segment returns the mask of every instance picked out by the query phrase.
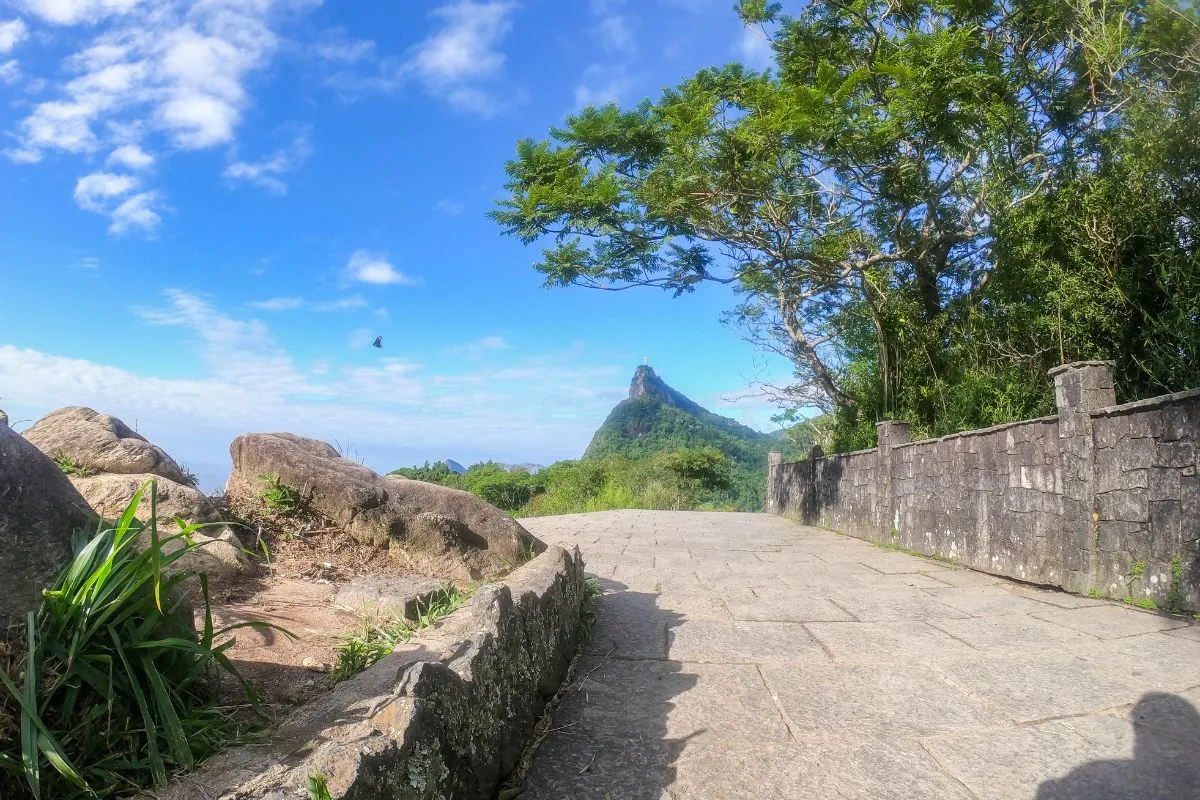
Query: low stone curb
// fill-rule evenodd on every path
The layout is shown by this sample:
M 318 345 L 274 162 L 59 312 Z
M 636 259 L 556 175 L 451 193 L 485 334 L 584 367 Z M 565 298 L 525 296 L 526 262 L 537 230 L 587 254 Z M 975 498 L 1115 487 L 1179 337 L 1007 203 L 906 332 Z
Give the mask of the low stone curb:
M 367 670 L 295 712 L 266 742 L 229 750 L 155 795 L 160 800 L 292 800 L 307 796 L 304 786 L 311 775 L 322 774 L 334 800 L 433 800 L 446 797 L 492 799 L 501 780 L 516 766 L 544 707 L 561 684 L 578 644 L 584 575 L 581 555 L 554 546 L 498 583 L 481 586 L 465 606 Z

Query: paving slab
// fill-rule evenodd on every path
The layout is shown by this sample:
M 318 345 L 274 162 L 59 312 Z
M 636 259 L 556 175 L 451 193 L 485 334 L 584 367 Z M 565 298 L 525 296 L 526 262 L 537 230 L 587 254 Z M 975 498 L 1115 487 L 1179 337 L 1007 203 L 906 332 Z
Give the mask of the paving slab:
M 527 800 L 729 800 L 773 798 L 1009 800 L 1200 800 L 1200 625 L 1183 617 L 1148 613 L 1117 603 L 1040 588 L 907 554 L 766 515 L 684 512 L 618 511 L 522 520 L 531 531 L 548 542 L 581 547 L 589 571 L 604 578 L 594 638 L 536 756 L 521 797 Z

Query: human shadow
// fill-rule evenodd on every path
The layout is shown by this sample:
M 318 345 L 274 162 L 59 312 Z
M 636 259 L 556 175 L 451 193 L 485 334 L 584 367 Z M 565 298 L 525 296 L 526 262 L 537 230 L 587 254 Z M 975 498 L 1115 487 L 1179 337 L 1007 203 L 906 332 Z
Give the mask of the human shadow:
M 1133 707 L 1134 758 L 1130 759 L 1099 760 L 1080 765 L 1061 778 L 1044 781 L 1038 788 L 1036 800 L 1200 800 L 1200 712 L 1187 700 L 1177 695 L 1162 693 L 1146 693 Z
M 683 621 L 684 615 L 658 607 L 658 593 L 632 591 L 624 584 L 609 580 L 600 580 L 604 593 L 596 599 L 597 617 L 592 639 L 582 657 L 572 681 L 566 688 L 549 733 L 538 750 L 520 796 L 522 800 L 660 800 L 675 777 L 673 767 L 692 735 L 669 739 L 668 716 L 673 707 L 672 700 L 695 686 L 699 677 L 683 672 L 683 665 L 668 660 L 669 632 Z

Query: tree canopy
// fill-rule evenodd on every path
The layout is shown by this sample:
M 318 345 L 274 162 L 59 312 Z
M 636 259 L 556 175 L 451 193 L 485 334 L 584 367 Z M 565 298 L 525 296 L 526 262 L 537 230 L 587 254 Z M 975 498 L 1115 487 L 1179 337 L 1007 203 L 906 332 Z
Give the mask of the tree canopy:
M 839 427 L 835 446 L 863 446 L 878 418 L 903 417 L 932 434 L 1044 412 L 1051 401 L 1044 370 L 1061 359 L 1116 357 L 1125 389 L 1135 394 L 1182 388 L 1200 379 L 1200 266 L 1195 247 L 1200 26 L 1194 5 L 1174 0 L 952 0 L 946 1 L 824 0 L 789 16 L 778 3 L 741 2 L 741 19 L 771 39 L 775 64 L 762 73 L 737 64 L 709 68 L 633 108 L 589 107 L 542 140 L 522 139 L 508 168 L 508 194 L 491 214 L 507 233 L 546 246 L 536 267 L 551 286 L 579 285 L 610 290 L 651 285 L 681 296 L 705 281 L 730 285 L 741 299 L 729 317 L 750 339 L 791 359 L 797 380 L 776 390 L 780 400 L 833 412 Z

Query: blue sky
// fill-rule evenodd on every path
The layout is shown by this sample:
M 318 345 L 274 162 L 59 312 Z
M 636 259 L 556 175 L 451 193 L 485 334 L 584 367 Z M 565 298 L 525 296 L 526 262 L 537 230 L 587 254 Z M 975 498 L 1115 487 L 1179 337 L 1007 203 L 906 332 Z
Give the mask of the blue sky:
M 442 458 L 544 463 L 579 455 L 645 355 L 673 386 L 714 410 L 766 429 L 771 410 L 761 399 L 739 399 L 751 381 L 786 376 L 788 365 L 757 353 L 718 321 L 734 298 L 717 286 L 677 300 L 655 291 L 544 290 L 531 265 L 538 253 L 502 236 L 485 215 L 501 192 L 504 165 L 522 136 L 538 137 L 586 103 L 635 103 L 709 64 L 738 60 L 765 65 L 763 41 L 741 27 L 727 0 L 525 0 L 518 2 L 317 2 L 313 0 L 0 0 L 0 267 L 0 406 L 15 420 L 32 420 L 62 405 L 87 405 L 121 417 L 197 471 L 208 489 L 224 478 L 232 436 L 251 430 L 286 430 L 350 444 L 357 456 L 378 469 Z

